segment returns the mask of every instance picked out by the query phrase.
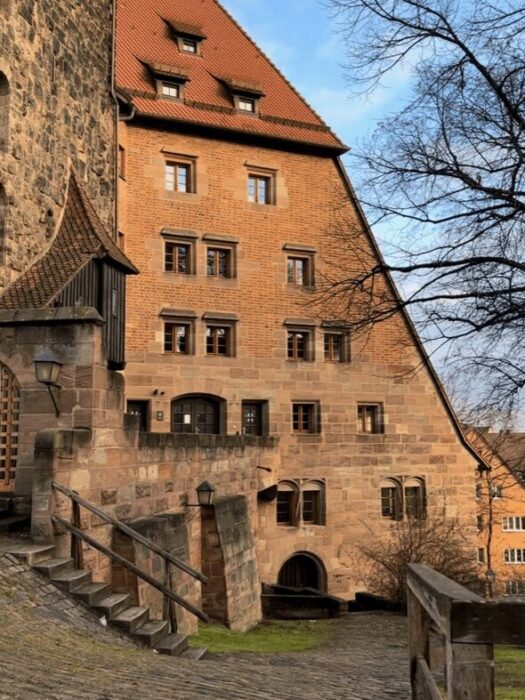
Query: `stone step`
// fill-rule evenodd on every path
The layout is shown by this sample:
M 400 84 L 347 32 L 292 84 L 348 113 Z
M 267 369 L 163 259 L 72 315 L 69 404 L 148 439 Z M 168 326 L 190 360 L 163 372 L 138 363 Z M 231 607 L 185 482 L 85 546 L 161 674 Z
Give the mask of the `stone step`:
M 76 589 L 80 588 L 92 583 L 92 572 L 87 570 L 77 569 L 64 572 L 51 576 L 51 580 L 55 583 L 64 585 L 69 592 L 76 592 Z
M 134 632 L 137 628 L 146 623 L 149 618 L 149 608 L 143 607 L 132 606 L 120 613 L 112 619 L 112 623 L 125 628 L 130 633 Z
M 180 634 L 167 634 L 160 642 L 155 645 L 155 650 L 162 654 L 173 656 L 179 656 L 184 654 L 187 649 L 187 636 Z
M 180 656 L 183 658 L 191 660 L 198 661 L 202 659 L 206 656 L 208 649 L 201 647 L 192 647 L 184 650 Z
M 73 591 L 74 595 L 81 598 L 85 603 L 92 607 L 96 606 L 101 600 L 111 594 L 111 588 L 109 584 L 98 582 L 90 583 L 77 588 Z
M 114 593 L 102 599 L 94 606 L 98 613 L 103 614 L 111 621 L 122 612 L 131 606 L 131 596 L 127 594 Z
M 17 557 L 32 567 L 34 567 L 38 564 L 50 559 L 54 553 L 55 549 L 54 545 L 19 544 L 21 545 L 14 545 L 9 549 L 9 553 Z
M 162 639 L 168 635 L 169 627 L 169 623 L 164 620 L 152 620 L 145 623 L 133 631 L 132 634 L 140 640 L 144 644 L 152 648 L 162 641 Z
M 20 531 L 30 525 L 31 520 L 29 516 L 23 515 L 14 515 L 7 513 L 4 517 L 0 518 L 0 533 L 7 533 Z
M 73 570 L 74 566 L 73 558 L 52 558 L 39 563 L 34 566 L 36 570 L 50 577 Z

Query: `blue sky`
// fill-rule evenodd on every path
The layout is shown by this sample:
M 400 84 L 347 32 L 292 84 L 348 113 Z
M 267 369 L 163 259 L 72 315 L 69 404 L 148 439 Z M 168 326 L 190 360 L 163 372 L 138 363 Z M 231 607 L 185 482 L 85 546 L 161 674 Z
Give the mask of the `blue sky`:
M 381 117 L 399 105 L 409 75 L 401 69 L 389 77 L 389 84 L 378 88 L 368 97 L 351 98 L 351 87 L 345 78 L 343 65 L 345 60 L 344 43 L 336 22 L 331 17 L 327 3 L 322 0 L 222 0 L 223 4 L 243 26 L 286 76 L 347 145 L 351 147 L 356 145 L 357 140 L 371 132 Z

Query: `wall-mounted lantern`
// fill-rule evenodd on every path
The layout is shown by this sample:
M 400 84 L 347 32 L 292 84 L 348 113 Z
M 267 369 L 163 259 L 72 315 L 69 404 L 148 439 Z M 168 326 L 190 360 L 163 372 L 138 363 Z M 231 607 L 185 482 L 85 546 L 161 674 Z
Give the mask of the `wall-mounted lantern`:
M 42 351 L 34 359 L 36 381 L 43 384 L 48 388 L 55 410 L 56 417 L 60 417 L 60 412 L 53 389 L 60 389 L 58 382 L 63 365 L 55 356 L 51 351 Z
M 196 488 L 198 504 L 192 504 L 186 503 L 185 505 L 188 507 L 194 507 L 207 508 L 211 506 L 213 501 L 213 497 L 215 489 L 208 481 L 204 481 Z

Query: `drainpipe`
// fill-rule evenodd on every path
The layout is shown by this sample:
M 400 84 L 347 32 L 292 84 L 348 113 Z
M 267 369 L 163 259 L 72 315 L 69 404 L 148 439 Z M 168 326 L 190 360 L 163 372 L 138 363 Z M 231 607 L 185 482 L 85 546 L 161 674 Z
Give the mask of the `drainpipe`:
M 114 157 L 114 226 L 113 237 L 118 242 L 118 211 L 119 199 L 118 195 L 119 177 L 118 141 L 119 109 L 119 104 L 115 89 L 116 42 L 116 22 L 117 0 L 112 0 L 112 26 L 111 49 L 111 65 L 110 88 L 111 96 L 115 105 L 114 132 L 114 146 L 116 146 Z

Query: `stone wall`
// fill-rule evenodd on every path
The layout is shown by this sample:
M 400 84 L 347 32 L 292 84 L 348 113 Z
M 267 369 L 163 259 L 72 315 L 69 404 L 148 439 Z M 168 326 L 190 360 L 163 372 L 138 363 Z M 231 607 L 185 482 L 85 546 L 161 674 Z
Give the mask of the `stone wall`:
M 0 218 L 3 212 L 1 190 L 6 192 L 5 225 L 0 224 L 0 290 L 17 276 L 47 245 L 61 217 L 69 170 L 72 166 L 86 185 L 87 191 L 102 219 L 112 229 L 114 220 L 115 184 L 115 131 L 116 107 L 111 97 L 112 0 L 91 0 L 87 2 L 72 0 L 15 0 L 0 4 Z
M 211 618 L 220 620 L 234 630 L 242 632 L 249 630 L 261 619 L 261 588 L 259 579 L 255 544 L 246 495 L 241 495 L 218 499 L 212 507 L 203 511 L 202 555 L 203 573 L 209 577 L 209 583 L 203 590 L 203 609 Z

